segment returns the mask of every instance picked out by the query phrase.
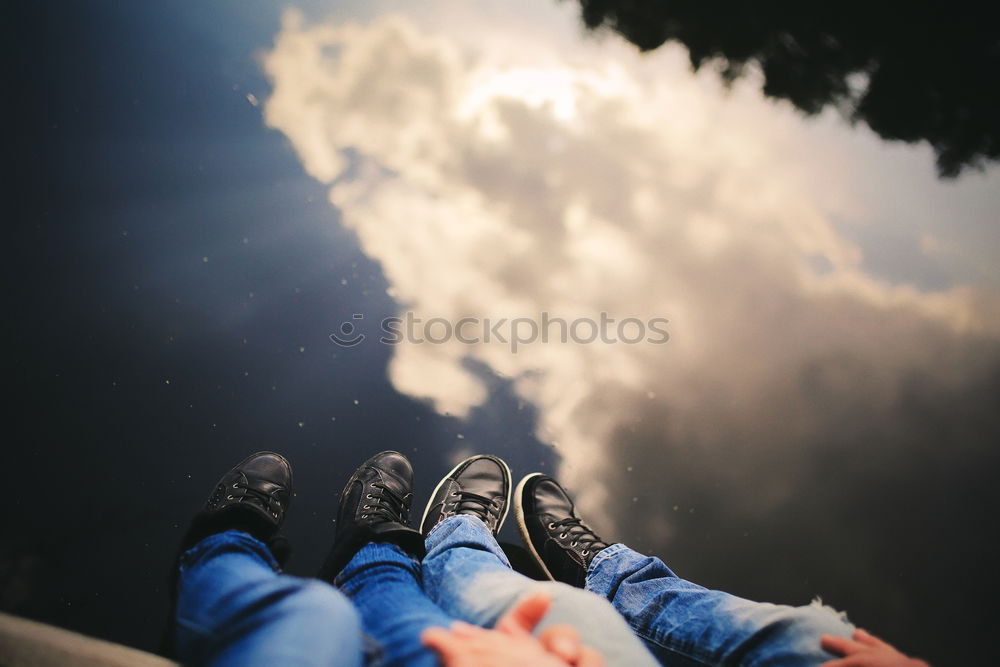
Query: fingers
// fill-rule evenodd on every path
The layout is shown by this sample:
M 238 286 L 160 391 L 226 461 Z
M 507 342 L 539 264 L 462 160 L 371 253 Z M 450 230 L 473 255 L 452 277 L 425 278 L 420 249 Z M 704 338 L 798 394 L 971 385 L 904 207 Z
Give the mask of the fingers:
M 576 667 L 605 667 L 605 661 L 602 655 L 594 649 L 583 645 L 576 663 Z
M 443 628 L 434 627 L 424 630 L 420 636 L 420 640 L 423 645 L 435 651 L 439 656 L 443 663 L 447 664 L 451 660 L 455 658 L 460 649 L 457 638 L 456 640 L 449 631 Z
M 928 667 L 922 661 L 907 657 L 890 644 L 859 628 L 854 631 L 851 639 L 836 636 L 826 635 L 821 636 L 821 644 L 824 649 L 844 657 L 823 663 L 820 667 Z
M 548 610 L 548 599 L 543 596 L 542 605 L 535 601 L 527 605 L 518 605 L 519 614 L 509 613 L 508 628 L 514 628 L 514 632 L 490 630 L 459 621 L 453 622 L 450 628 L 428 628 L 421 633 L 421 643 L 435 652 L 443 663 L 451 667 L 481 665 L 486 657 L 491 664 L 516 665 L 570 665 L 574 667 L 605 667 L 605 662 L 601 654 L 591 648 L 584 646 L 578 633 L 573 627 L 566 625 L 556 625 L 546 628 L 536 637 L 524 628 L 537 623 L 539 610 Z
M 570 664 L 577 664 L 583 647 L 578 633 L 572 626 L 561 624 L 547 627 L 539 634 L 538 639 L 546 650 Z
M 490 631 L 475 625 L 460 621 L 454 621 L 451 626 L 451 634 L 456 637 L 471 638 L 480 637 L 490 632 Z
M 510 634 L 530 634 L 545 615 L 551 605 L 551 598 L 543 592 L 536 592 L 528 595 L 512 607 L 495 625 L 495 629 Z
M 865 650 L 865 646 L 849 638 L 823 634 L 820 639 L 821 645 L 824 649 L 832 653 L 843 656 L 850 656 L 860 651 Z

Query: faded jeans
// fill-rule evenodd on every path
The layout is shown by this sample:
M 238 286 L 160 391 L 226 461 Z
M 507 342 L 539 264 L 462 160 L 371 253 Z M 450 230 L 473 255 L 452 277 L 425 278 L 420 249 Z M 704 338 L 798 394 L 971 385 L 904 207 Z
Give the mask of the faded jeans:
M 490 628 L 507 609 L 530 592 L 544 589 L 554 601 L 539 628 L 556 623 L 570 623 L 579 630 L 585 642 L 605 655 L 608 665 L 655 665 L 653 658 L 607 601 L 585 591 L 553 582 L 537 582 L 514 572 L 489 529 L 475 517 L 458 515 L 442 522 L 427 536 L 427 556 L 422 562 L 392 544 L 370 543 L 359 550 L 335 580 L 342 592 L 323 582 L 280 574 L 277 562 L 265 544 L 247 534 L 235 530 L 208 536 L 182 555 L 179 570 L 175 643 L 178 656 L 186 665 L 360 665 L 365 657 L 371 662 L 393 665 L 438 665 L 437 655 L 420 644 L 419 634 L 428 627 L 448 627 L 456 618 Z M 373 651 L 363 641 L 362 629 L 380 645 Z
M 467 515 L 458 515 L 444 520 L 428 533 L 425 541 L 427 553 L 421 567 L 424 590 L 449 616 L 484 627 L 492 627 L 500 617 L 520 599 L 532 592 L 543 591 L 552 598 L 552 605 L 539 625 L 539 630 L 553 624 L 568 623 L 578 630 L 585 644 L 595 649 L 603 655 L 608 665 L 656 665 L 655 661 L 610 604 L 589 592 L 562 583 L 535 581 L 512 570 L 506 557 L 493 535 L 478 518 Z
M 564 584 L 535 581 L 513 571 L 493 535 L 477 517 L 460 515 L 443 520 L 426 537 L 427 556 L 421 562 L 391 544 L 370 544 L 361 549 L 338 576 L 336 582 L 355 604 L 361 616 L 363 629 L 383 647 L 385 663 L 392 665 L 436 665 L 435 655 L 419 643 L 419 635 L 425 628 L 437 626 L 447 627 L 455 619 L 491 628 L 499 618 L 518 601 L 531 592 L 543 590 L 552 598 L 552 605 L 539 625 L 539 630 L 556 623 L 569 623 L 579 631 L 585 643 L 603 654 L 608 665 L 644 666 L 657 663 L 611 605 L 597 596 Z
M 820 634 L 850 636 L 854 628 L 840 614 L 819 604 L 797 607 L 754 602 L 719 591 L 710 590 L 677 577 L 660 559 L 642 555 L 620 543 L 598 552 L 588 570 L 586 589 L 608 599 L 662 664 L 672 667 L 706 666 L 719 667 L 814 667 L 837 657 L 820 648 Z

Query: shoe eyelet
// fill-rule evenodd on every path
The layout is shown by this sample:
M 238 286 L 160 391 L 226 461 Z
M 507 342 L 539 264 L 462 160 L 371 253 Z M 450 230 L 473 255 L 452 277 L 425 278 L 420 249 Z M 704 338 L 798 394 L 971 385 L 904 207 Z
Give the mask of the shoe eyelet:
M 570 545 L 572 547 L 576 547 L 578 543 L 577 541 L 572 541 Z
M 227 495 L 227 500 L 233 500 L 234 498 L 234 496 L 232 495 Z
M 232 488 L 239 488 L 238 483 L 233 482 L 235 483 L 232 484 Z
M 368 493 L 370 494 L 366 494 L 366 498 L 371 499 L 373 498 L 372 494 Z
M 568 534 L 564 532 L 563 534 L 562 532 L 559 536 L 560 539 L 566 539 L 568 535 Z
M 547 526 L 549 530 L 551 530 L 555 529 L 555 524 L 551 522 L 547 524 Z
M 454 492 L 454 491 L 449 495 L 456 497 L 460 495 L 459 492 Z
M 370 506 L 366 504 L 366 505 L 363 506 L 363 509 L 370 509 Z
M 368 515 L 366 514 L 362 514 L 361 517 L 363 519 L 368 517 Z
M 589 550 L 584 550 L 581 552 L 583 556 L 586 556 L 590 554 Z
M 271 513 L 274 518 L 277 518 L 277 513 L 273 513 L 273 512 Z

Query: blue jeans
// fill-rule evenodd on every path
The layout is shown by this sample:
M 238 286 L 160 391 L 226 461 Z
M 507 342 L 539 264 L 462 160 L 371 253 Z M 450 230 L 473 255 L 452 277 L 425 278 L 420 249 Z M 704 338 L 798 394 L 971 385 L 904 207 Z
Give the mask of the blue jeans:
M 608 665 L 640 666 L 657 664 L 652 656 L 635 636 L 621 617 L 606 601 L 586 591 L 561 583 L 535 581 L 513 571 L 505 555 L 492 534 L 478 518 L 468 515 L 458 515 L 444 520 L 431 530 L 425 540 L 427 552 L 421 567 L 423 587 L 427 594 L 448 616 L 484 627 L 492 627 L 500 617 L 518 601 L 532 592 L 543 591 L 552 598 L 552 605 L 538 627 L 542 629 L 552 624 L 567 623 L 579 630 L 584 643 L 601 652 Z
M 279 574 L 279 567 L 269 549 L 260 541 L 243 532 L 228 531 L 207 537 L 181 556 L 178 582 L 175 643 L 178 657 L 184 664 L 205 665 L 321 665 L 358 666 L 362 663 L 361 627 L 357 613 L 344 595 L 322 582 Z
M 659 558 L 643 556 L 622 544 L 615 544 L 599 552 L 589 566 L 586 589 L 608 599 L 664 666 L 754 667 L 813 667 L 835 658 L 820 647 L 820 634 L 850 636 L 854 628 L 837 612 L 818 604 L 796 607 L 753 602 L 723 592 L 709 590 L 679 578 Z
M 371 543 L 359 550 L 335 580 L 343 593 L 322 582 L 283 575 L 267 546 L 244 532 L 229 531 L 207 537 L 181 556 L 177 611 L 176 644 L 178 656 L 185 664 L 238 665 L 360 665 L 363 659 L 361 627 L 380 644 L 379 663 L 429 667 L 439 664 L 435 654 L 420 644 L 420 633 L 428 627 L 448 627 L 456 618 L 488 628 L 524 595 L 544 589 L 554 601 L 539 627 L 568 622 L 579 630 L 585 642 L 604 654 L 608 665 L 652 665 L 656 662 L 607 601 L 579 589 L 552 582 L 536 582 L 513 571 L 491 532 L 474 516 L 458 516 L 440 523 L 427 538 L 428 554 L 423 563 L 393 544 Z
M 420 561 L 396 545 L 384 543 L 370 543 L 361 548 L 337 576 L 336 583 L 350 598 L 356 607 L 365 630 L 381 647 L 380 662 L 389 665 L 435 666 L 439 664 L 435 654 L 420 643 L 420 632 L 430 627 L 449 627 L 454 619 L 428 598 L 421 586 L 420 575 Z
M 601 652 L 609 665 L 643 666 L 657 663 L 614 609 L 605 600 L 579 589 L 552 582 L 537 582 L 512 571 L 504 553 L 485 524 L 476 517 L 461 515 L 443 520 L 426 537 L 427 554 L 422 563 L 392 544 L 368 544 L 360 550 L 337 577 L 336 583 L 357 606 L 365 631 L 381 644 L 388 665 L 437 665 L 436 656 L 418 642 L 420 633 L 428 627 L 448 627 L 456 619 L 491 628 L 503 614 L 524 596 L 537 590 L 545 590 L 553 600 L 552 607 L 539 625 L 539 629 L 555 623 L 569 623 L 577 628 L 586 643 Z

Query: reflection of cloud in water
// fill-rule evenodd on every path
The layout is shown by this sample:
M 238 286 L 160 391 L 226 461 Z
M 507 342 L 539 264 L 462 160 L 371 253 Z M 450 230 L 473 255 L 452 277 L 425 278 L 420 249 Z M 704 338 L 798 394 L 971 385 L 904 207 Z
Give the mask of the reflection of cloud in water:
M 738 86 L 728 98 L 707 78 L 690 76 L 681 53 L 668 50 L 646 60 L 611 45 L 581 47 L 570 65 L 527 64 L 489 51 L 470 52 L 445 38 L 425 34 L 401 18 L 382 19 L 368 26 L 306 25 L 291 12 L 264 63 L 275 89 L 265 108 L 267 122 L 287 135 L 309 173 L 330 186 L 330 198 L 369 256 L 379 260 L 399 302 L 425 318 L 560 316 L 668 317 L 671 339 L 668 345 L 532 345 L 513 356 L 506 345 L 402 345 L 395 349 L 389 376 L 399 391 L 431 400 L 438 410 L 463 416 L 486 399 L 484 384 L 462 362 L 467 356 L 513 380 L 516 394 L 538 406 L 538 437 L 557 445 L 564 457 L 562 475 L 592 513 L 609 495 L 601 482 L 626 483 L 619 469 L 641 466 L 636 493 L 663 494 L 656 470 L 683 461 L 686 468 L 669 473 L 691 480 L 732 482 L 740 515 L 755 516 L 781 506 L 805 476 L 815 474 L 803 453 L 820 446 L 857 454 L 860 440 L 874 465 L 891 466 L 900 449 L 878 453 L 880 438 L 899 444 L 912 416 L 900 407 L 916 379 L 946 402 L 987 375 L 996 363 L 1000 319 L 995 298 L 966 287 L 931 293 L 877 281 L 860 269 L 861 253 L 834 230 L 820 205 L 795 185 L 794 170 L 773 147 L 807 139 L 801 123 Z M 631 498 L 604 506 L 614 516 L 627 511 Z M 738 484 L 751 470 L 760 484 Z M 628 461 L 614 462 L 618 451 L 629 452 Z

